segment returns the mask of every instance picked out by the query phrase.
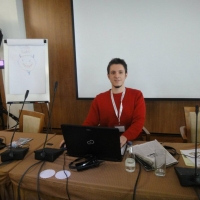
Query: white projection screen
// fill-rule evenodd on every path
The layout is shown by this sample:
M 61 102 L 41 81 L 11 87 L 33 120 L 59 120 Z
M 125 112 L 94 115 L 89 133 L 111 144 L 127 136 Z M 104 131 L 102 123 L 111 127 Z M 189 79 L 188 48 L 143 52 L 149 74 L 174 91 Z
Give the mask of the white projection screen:
M 124 86 L 141 90 L 145 98 L 154 99 L 200 99 L 200 0 L 72 0 L 73 21 L 76 69 L 77 87 L 77 99 L 93 98 L 99 93 L 110 89 L 111 85 L 107 77 L 107 73 L 106 69 L 109 61 L 113 58 L 121 58 L 125 60 L 128 66 L 128 76 Z

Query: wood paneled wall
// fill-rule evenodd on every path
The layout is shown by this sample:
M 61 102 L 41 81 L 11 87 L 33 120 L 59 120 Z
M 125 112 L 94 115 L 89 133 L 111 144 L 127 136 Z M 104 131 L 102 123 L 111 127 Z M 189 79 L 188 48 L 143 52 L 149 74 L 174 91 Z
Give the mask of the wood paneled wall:
M 52 127 L 59 128 L 61 123 L 81 124 L 84 120 L 88 112 L 92 100 L 76 100 L 76 85 L 75 66 L 74 55 L 73 38 L 72 25 L 71 2 L 70 0 L 61 0 L 57 1 L 53 0 L 23 0 L 26 30 L 27 38 L 44 38 L 48 39 L 49 45 L 49 57 L 51 100 L 53 96 L 53 88 L 55 81 L 58 81 L 58 89 L 57 91 L 52 114 Z M 147 113 L 145 126 L 148 128 L 150 132 L 161 133 L 179 133 L 179 127 L 185 124 L 183 108 L 185 106 L 194 106 L 198 103 L 200 106 L 200 101 L 160 101 L 146 100 Z M 40 105 L 35 105 L 35 109 L 39 111 L 42 109 Z M 94 86 L 88 85 L 85 87 L 96 87 Z
M 55 81 L 58 81 L 58 87 L 55 98 L 51 121 L 52 121 L 52 127 L 59 128 L 61 123 L 66 123 L 81 124 L 86 116 L 90 105 L 91 101 L 76 100 L 76 85 L 75 78 L 74 55 L 72 31 L 72 27 L 71 8 L 70 0 L 61 0 L 57 1 L 53 0 L 24 0 L 23 2 L 24 8 L 25 22 L 27 38 L 44 38 L 48 39 L 49 47 L 49 59 L 50 81 L 50 85 L 51 101 L 53 97 L 53 89 Z M 39 111 L 40 109 L 40 105 L 35 105 L 35 109 Z M 51 102 L 50 106 L 51 109 Z

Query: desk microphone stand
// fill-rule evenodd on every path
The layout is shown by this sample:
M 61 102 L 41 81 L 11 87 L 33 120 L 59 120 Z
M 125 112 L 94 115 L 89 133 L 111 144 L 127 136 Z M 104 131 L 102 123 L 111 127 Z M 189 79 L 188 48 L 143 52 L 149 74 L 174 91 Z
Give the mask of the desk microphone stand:
M 195 168 L 190 168 L 174 167 L 175 170 L 181 185 L 186 187 L 191 186 L 200 186 L 200 170 L 197 170 L 197 143 L 198 125 L 198 119 L 199 107 L 197 104 L 195 108 L 196 116 L 196 127 L 195 144 Z

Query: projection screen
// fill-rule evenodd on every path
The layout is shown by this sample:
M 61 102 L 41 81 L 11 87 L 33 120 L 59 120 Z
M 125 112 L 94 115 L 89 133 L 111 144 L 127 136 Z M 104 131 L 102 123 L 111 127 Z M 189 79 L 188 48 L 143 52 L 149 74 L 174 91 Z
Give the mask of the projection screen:
M 97 94 L 105 91 L 111 88 L 106 69 L 109 61 L 113 58 L 121 58 L 125 60 L 128 66 L 128 76 L 124 86 L 137 89 L 142 91 L 145 98 L 156 99 L 200 99 L 200 1 L 198 0 L 101 0 L 72 0 L 72 5 L 75 55 L 77 87 L 77 99 L 94 98 Z

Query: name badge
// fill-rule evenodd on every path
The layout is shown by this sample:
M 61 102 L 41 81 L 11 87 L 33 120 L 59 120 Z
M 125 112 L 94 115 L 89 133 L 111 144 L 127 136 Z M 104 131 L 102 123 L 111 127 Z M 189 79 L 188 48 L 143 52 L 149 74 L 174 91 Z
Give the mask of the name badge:
M 119 129 L 119 132 L 125 132 L 125 126 L 116 126 L 114 127 Z

